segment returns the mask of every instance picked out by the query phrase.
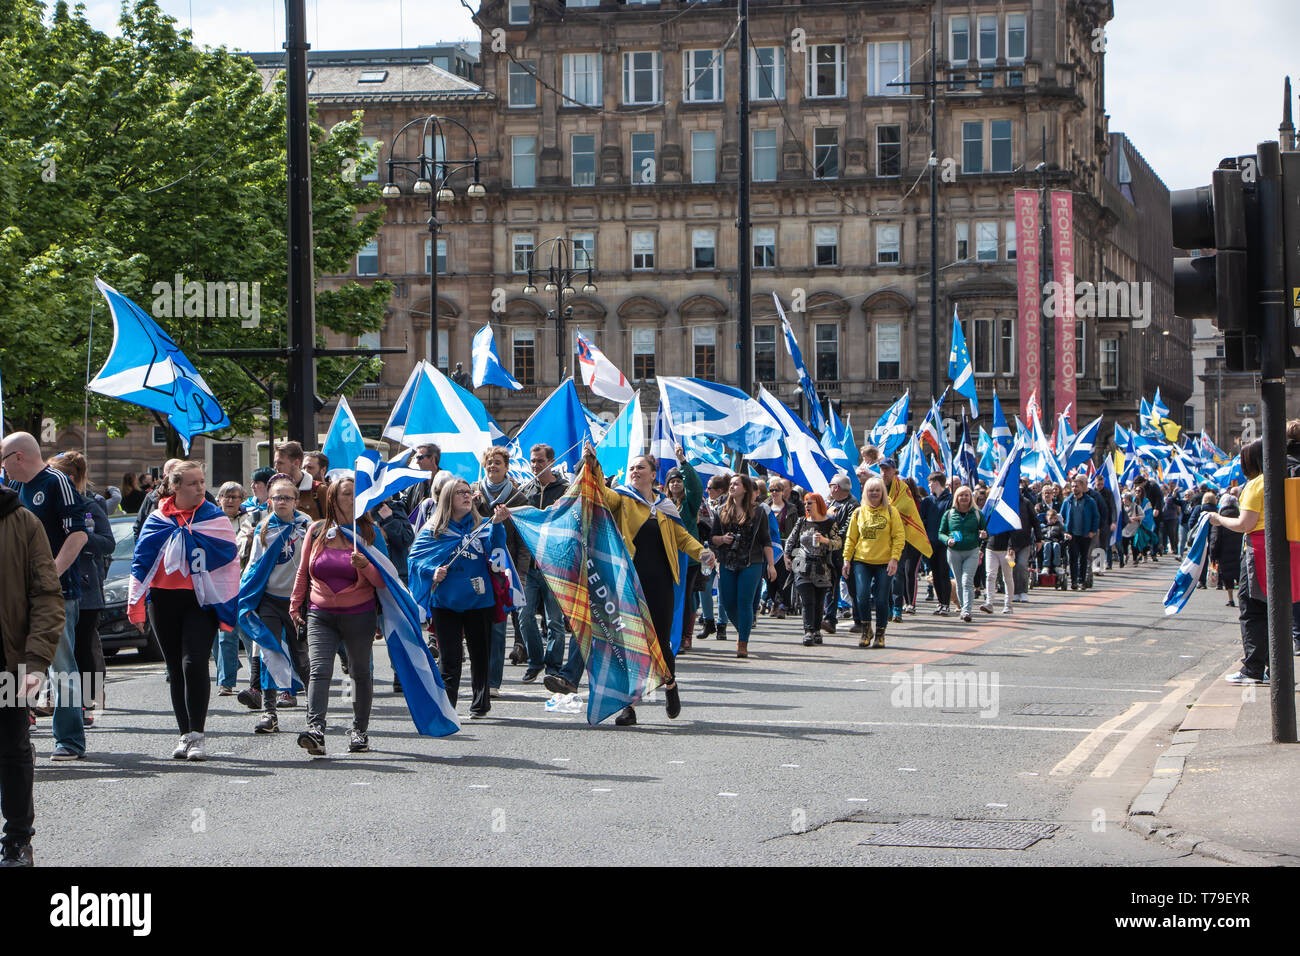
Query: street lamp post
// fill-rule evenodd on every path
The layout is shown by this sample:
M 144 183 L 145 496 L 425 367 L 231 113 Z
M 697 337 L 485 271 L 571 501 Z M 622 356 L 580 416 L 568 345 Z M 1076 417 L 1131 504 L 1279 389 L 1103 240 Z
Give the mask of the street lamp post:
M 439 203 L 453 203 L 457 196 L 448 183 L 453 176 L 465 169 L 473 168 L 473 180 L 466 190 L 467 197 L 477 200 L 485 197 L 487 191 L 480 180 L 480 157 L 472 134 L 461 122 L 449 117 L 430 115 L 409 121 L 394 136 L 393 147 L 416 125 L 421 127 L 421 149 L 416 159 L 394 159 L 392 152 L 387 162 L 388 178 L 382 190 L 383 199 L 392 200 L 402 197 L 402 191 L 394 180 L 394 171 L 401 171 L 415 178 L 411 191 L 415 195 L 429 197 L 429 215 L 430 341 L 427 360 L 436 368 L 438 363 L 438 300 L 437 281 L 438 235 L 440 228 L 438 209 Z M 447 123 L 459 128 L 469 141 L 472 157 L 453 159 L 446 157 L 444 128 Z
M 536 280 L 540 278 L 545 280 L 542 290 L 555 295 L 555 310 L 547 316 L 553 315 L 556 325 L 556 345 L 558 381 L 563 384 L 569 362 L 565 331 L 565 320 L 572 315 L 572 306 L 565 307 L 565 299 L 577 293 L 572 284 L 575 279 L 586 277 L 581 291 L 586 295 L 597 292 L 589 255 L 583 250 L 585 265 L 578 265 L 573 242 L 562 237 L 552 237 L 539 244 L 532 254 L 534 260 L 543 246 L 550 246 L 550 262 L 545 270 L 535 270 L 530 262 L 527 285 L 522 290 L 525 295 L 538 295 Z

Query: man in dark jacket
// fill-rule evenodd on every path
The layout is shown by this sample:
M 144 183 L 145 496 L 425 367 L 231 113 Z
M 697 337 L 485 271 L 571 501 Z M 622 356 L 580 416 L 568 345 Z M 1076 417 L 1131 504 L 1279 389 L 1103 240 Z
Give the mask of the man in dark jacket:
M 1027 593 L 1029 586 L 1029 559 L 1041 539 L 1041 534 L 1033 502 L 1028 493 L 1027 488 L 1022 485 L 1019 507 L 1019 513 L 1021 528 L 1010 533 L 1010 546 L 1015 552 L 1015 564 L 1013 570 L 1013 580 L 1016 603 L 1028 603 Z
M 839 473 L 830 480 L 830 498 L 828 502 L 828 516 L 835 521 L 835 533 L 843 539 L 846 535 L 848 526 L 860 502 L 851 493 L 851 480 L 847 474 Z M 821 630 L 831 634 L 835 633 L 839 606 L 839 586 L 832 586 L 828 595 Z M 850 574 L 848 584 L 854 624 L 851 629 L 855 634 L 861 630 L 861 623 L 858 618 L 855 577 Z M 835 581 L 840 580 L 843 564 L 842 554 L 834 567 Z
M 3 837 L 0 841 L 0 866 L 32 866 L 34 750 L 30 741 L 28 709 L 29 701 L 42 684 L 65 630 L 65 604 L 49 541 L 39 518 L 21 505 L 18 494 L 0 486 L 0 579 L 6 583 L 0 589 L 0 668 L 11 691 L 0 695 L 0 812 L 4 816 Z
M 1093 540 L 1099 528 L 1100 518 L 1096 503 L 1087 493 L 1087 478 L 1080 475 L 1075 477 L 1073 484 L 1073 494 L 1065 499 L 1060 512 L 1070 558 L 1071 590 L 1088 589 L 1088 563 Z
M 946 476 L 941 472 L 933 472 L 929 479 L 931 493 L 918 504 L 918 512 L 924 524 L 932 549 L 932 555 L 928 562 L 934 593 L 939 606 L 932 612 L 937 615 L 947 615 L 951 599 L 952 583 L 949 571 L 946 547 L 939 538 L 939 528 L 943 515 L 951 506 L 951 494 L 948 490 Z
M 1092 544 L 1105 552 L 1108 571 L 1111 567 L 1110 543 L 1113 535 L 1114 503 L 1109 491 L 1105 486 L 1104 477 L 1100 472 L 1095 478 L 1094 487 L 1088 490 L 1088 494 L 1094 501 L 1098 508 L 1099 522 L 1098 535 Z M 1089 559 L 1089 569 L 1091 569 L 1091 553 Z M 1091 585 L 1091 572 L 1088 580 Z

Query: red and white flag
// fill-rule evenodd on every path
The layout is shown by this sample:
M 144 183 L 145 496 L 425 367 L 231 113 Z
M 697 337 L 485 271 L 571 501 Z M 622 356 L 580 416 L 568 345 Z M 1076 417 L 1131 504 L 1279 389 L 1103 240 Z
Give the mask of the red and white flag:
M 597 395 L 619 403 L 626 403 L 633 398 L 635 391 L 620 371 L 584 334 L 578 331 L 576 335 L 580 372 L 583 383 Z

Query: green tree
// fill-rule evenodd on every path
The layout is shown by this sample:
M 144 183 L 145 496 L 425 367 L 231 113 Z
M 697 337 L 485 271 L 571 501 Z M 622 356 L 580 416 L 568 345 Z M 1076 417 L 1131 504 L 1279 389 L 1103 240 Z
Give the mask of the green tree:
M 65 423 L 82 417 L 92 313 L 91 374 L 101 366 L 112 342 L 108 311 L 92 281 L 97 275 L 153 315 L 203 373 L 239 433 L 252 430 L 266 397 L 231 361 L 200 356 L 200 349 L 281 347 L 286 342 L 286 242 L 285 95 L 283 81 L 268 90 L 251 60 L 226 50 L 197 48 L 151 0 L 124 5 L 119 38 L 92 29 L 81 11 L 58 2 L 48 14 L 36 0 L 0 0 L 0 357 L 7 420 L 34 432 L 43 416 Z M 361 141 L 361 113 L 327 131 L 314 122 L 311 129 L 316 274 L 339 273 L 378 230 L 383 216 L 378 187 L 344 171 L 373 169 L 374 157 Z M 260 325 L 243 329 L 239 316 L 166 315 L 164 288 L 179 274 L 188 282 L 260 283 Z M 353 335 L 380 329 L 391 285 L 379 281 L 317 292 L 317 328 Z M 148 415 L 136 406 L 92 394 L 90 404 L 94 424 L 116 435 Z M 317 377 L 327 388 L 345 377 L 348 360 L 320 360 Z M 262 360 L 249 367 L 266 379 L 278 372 L 282 394 L 284 362 Z

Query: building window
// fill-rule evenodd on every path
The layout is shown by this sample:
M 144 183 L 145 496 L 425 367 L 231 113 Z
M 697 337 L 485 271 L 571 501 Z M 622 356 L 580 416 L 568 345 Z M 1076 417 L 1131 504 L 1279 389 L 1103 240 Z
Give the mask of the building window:
M 438 239 L 438 249 L 437 272 L 441 275 L 447 273 L 448 267 L 448 239 Z M 430 257 L 432 247 L 431 241 L 426 239 L 424 246 L 424 266 L 425 274 L 428 274 L 432 265 Z
M 998 19 L 996 15 L 981 15 L 978 20 L 979 27 L 978 48 L 978 58 L 981 66 L 993 66 L 997 61 Z M 994 84 L 992 72 L 980 74 L 980 86 L 985 89 L 992 88 Z
M 776 325 L 753 325 L 754 376 L 757 381 L 771 383 L 776 381 Z
M 631 133 L 631 181 L 635 184 L 653 184 L 656 180 L 655 133 L 651 132 Z
M 1026 20 L 1026 15 L 1022 13 L 1007 14 L 1006 23 L 1006 58 L 1009 64 L 1013 66 L 1022 65 L 1026 58 L 1027 41 Z M 1007 86 L 1012 87 L 1023 86 L 1023 71 L 1012 71 L 1007 74 Z
M 969 18 L 965 16 L 959 16 L 950 18 L 949 43 L 949 59 L 954 69 L 959 69 L 967 64 L 970 59 L 969 26 Z M 962 90 L 965 84 L 965 73 L 951 73 L 950 78 L 949 89 Z
M 528 24 L 530 21 L 530 0 L 510 0 L 509 5 L 509 13 L 508 22 L 511 24 Z
M 965 323 L 965 331 L 975 374 L 979 376 L 988 376 L 994 374 L 994 321 L 990 319 L 977 319 Z
M 593 186 L 595 182 L 595 134 L 573 134 L 571 138 L 572 186 Z
M 890 86 L 891 83 L 904 83 L 910 80 L 910 41 L 891 41 L 868 44 L 868 59 L 867 92 L 868 96 L 901 96 L 910 93 L 909 88 L 902 86 Z
M 777 100 L 785 98 L 785 47 L 760 47 L 751 50 L 751 98 L 757 100 Z
M 512 342 L 513 364 L 512 373 L 521 385 L 536 385 L 536 351 L 535 334 L 533 330 L 515 329 L 512 333 Z
M 753 181 L 775 181 L 777 177 L 778 160 L 777 143 L 777 130 L 754 130 L 752 134 L 753 144 L 751 173 Z
M 372 158 L 375 160 L 375 169 L 362 173 L 356 178 L 362 182 L 377 182 L 379 177 L 378 168 L 379 141 L 377 137 L 365 136 L 360 139 L 363 145 L 363 160 L 368 160 Z
M 438 353 L 437 366 L 445 374 L 449 368 L 449 330 L 445 328 L 439 328 L 437 333 Z M 432 351 L 432 332 L 428 329 L 425 333 L 425 343 L 426 354 Z
M 600 5 L 601 0 L 566 0 L 565 6 L 570 8 L 595 7 Z
M 691 136 L 691 166 L 692 182 L 701 183 L 711 183 L 716 181 L 716 134 L 712 131 L 692 131 Z
M 1182 428 L 1185 433 L 1189 433 L 1194 432 L 1196 428 L 1195 421 L 1195 407 L 1191 405 L 1185 405 L 1183 411 L 1183 420 Z
M 838 229 L 834 226 L 815 226 L 814 231 L 815 265 L 821 267 L 829 267 L 838 266 Z
M 901 325 L 897 323 L 880 323 L 875 326 L 876 338 L 876 377 L 880 380 L 895 380 L 901 378 Z
M 755 227 L 752 233 L 753 261 L 754 268 L 774 268 L 776 264 L 776 258 L 775 227 Z
M 955 261 L 967 261 L 969 258 L 969 224 L 965 222 L 957 222 L 955 226 Z
M 571 234 L 571 241 L 573 245 L 573 267 L 579 269 L 595 269 L 595 237 L 594 232 L 584 231 Z
M 532 234 L 516 234 L 512 236 L 513 259 L 513 272 L 518 274 L 526 273 L 532 268 L 534 247 L 534 240 Z
M 976 259 L 980 261 L 996 261 L 998 257 L 998 222 L 976 222 Z
M 508 67 L 508 105 L 512 108 L 521 108 L 536 107 L 536 61 L 529 60 L 517 62 L 511 61 Z
M 1076 378 L 1084 377 L 1086 369 L 1086 346 L 1085 325 L 1083 321 L 1076 319 L 1074 323 Z
M 651 328 L 638 328 L 633 330 L 633 376 L 635 381 L 645 381 L 655 377 L 655 330 Z
M 720 50 L 685 50 L 683 58 L 683 101 L 688 102 L 719 102 L 723 99 L 722 84 L 723 57 Z
M 901 175 L 901 125 L 883 125 L 876 127 L 876 175 L 883 177 L 897 177 Z
M 901 241 L 901 226 L 894 224 L 876 226 L 877 264 L 886 265 L 899 264 L 901 257 L 900 249 Z
M 841 44 L 823 44 L 809 46 L 807 57 L 807 79 L 806 86 L 809 98 L 819 98 L 842 97 L 846 95 L 845 65 L 846 61 L 845 46 Z
M 1011 172 L 1012 165 L 1011 120 L 992 120 L 991 125 L 991 172 Z
M 512 141 L 512 188 L 532 188 L 536 186 L 536 136 L 513 136 Z
M 1005 258 L 1009 261 L 1015 261 L 1017 257 L 1017 247 L 1016 224 L 1014 220 L 1010 220 L 1005 223 L 1005 245 L 1006 251 Z
M 1100 361 L 1101 365 L 1100 388 L 1105 389 L 1118 389 L 1120 376 L 1119 361 L 1119 340 L 1115 338 L 1109 338 L 1100 340 Z
M 715 231 L 711 229 L 694 229 L 692 233 L 693 269 L 714 269 L 716 265 L 716 238 Z
M 600 55 L 593 53 L 568 54 L 563 57 L 563 92 L 566 99 L 562 102 L 561 106 L 573 106 L 577 105 L 598 107 L 602 104 L 601 91 L 601 68 Z
M 356 262 L 356 275 L 361 276 L 377 276 L 379 269 L 379 248 L 378 239 L 370 241 L 358 252 Z
M 632 269 L 640 271 L 647 271 L 655 269 L 655 232 L 648 230 L 631 232 Z
M 963 172 L 970 174 L 983 173 L 983 124 L 981 120 L 976 122 L 963 122 L 962 127 L 963 153 Z
M 816 324 L 815 331 L 816 378 L 820 382 L 831 382 L 838 381 L 838 363 L 839 353 L 837 324 Z
M 661 91 L 661 82 L 660 55 L 658 51 L 624 53 L 623 58 L 624 105 L 650 105 L 660 103 Z
M 710 382 L 716 379 L 716 326 L 697 326 L 692 329 L 693 341 L 693 376 Z
M 814 177 L 820 179 L 833 179 L 838 177 L 839 169 L 839 129 L 835 127 L 814 128 Z
M 1015 319 L 1001 318 L 998 322 L 998 341 L 997 370 L 1000 375 L 1011 376 L 1015 374 L 1016 368 Z

